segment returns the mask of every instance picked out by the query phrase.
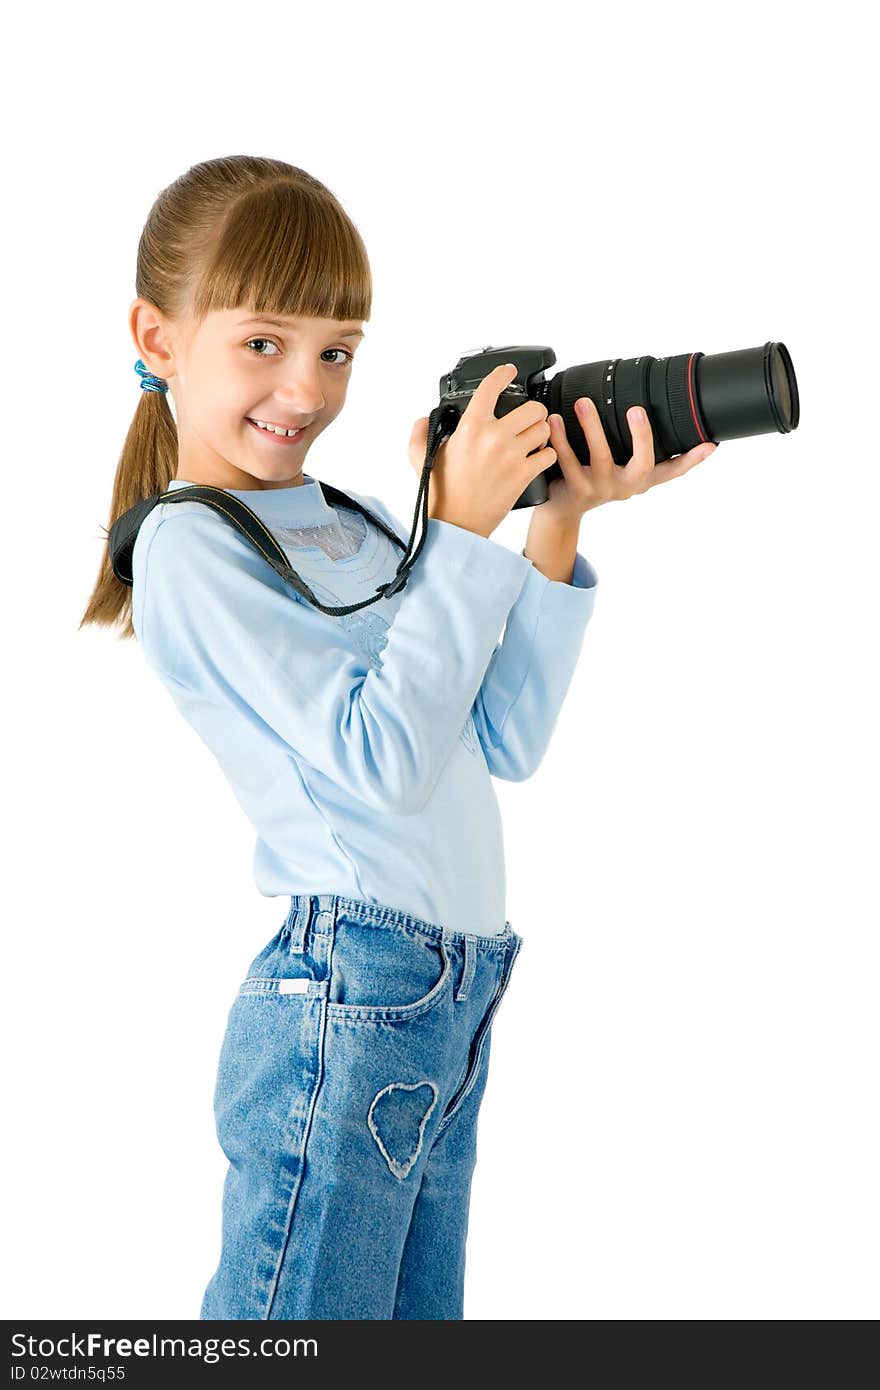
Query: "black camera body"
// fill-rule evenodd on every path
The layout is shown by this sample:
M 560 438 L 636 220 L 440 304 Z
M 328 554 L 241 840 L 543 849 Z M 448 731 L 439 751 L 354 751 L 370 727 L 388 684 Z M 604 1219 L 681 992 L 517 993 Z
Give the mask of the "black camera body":
M 439 383 L 438 437 L 452 434 L 480 382 L 499 365 L 510 362 L 517 366 L 517 376 L 498 398 L 495 413 L 500 418 L 530 399 L 540 401 L 549 412 L 561 415 L 571 447 L 582 464 L 589 465 L 589 448 L 574 407 L 577 400 L 586 396 L 593 399 L 616 464 L 627 465 L 634 449 L 625 411 L 635 404 L 644 406 L 651 425 L 657 463 L 701 444 L 771 432 L 786 433 L 796 428 L 800 417 L 797 384 L 791 357 L 783 343 L 770 341 L 756 347 L 711 355 L 696 352 L 667 357 L 616 358 L 568 367 L 547 380 L 545 372 L 557 362 L 553 348 L 538 345 L 490 346 L 464 354 Z M 556 461 L 534 479 L 514 505 L 514 509 L 546 502 L 549 482 L 563 474 Z

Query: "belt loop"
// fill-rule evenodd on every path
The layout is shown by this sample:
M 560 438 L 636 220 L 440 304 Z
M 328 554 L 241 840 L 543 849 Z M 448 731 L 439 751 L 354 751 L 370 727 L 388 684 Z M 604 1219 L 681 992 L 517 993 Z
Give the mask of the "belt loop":
M 474 935 L 466 934 L 464 941 L 464 954 L 462 974 L 458 989 L 454 996 L 455 1001 L 467 999 L 470 986 L 473 980 L 476 967 L 477 941 Z
M 311 901 L 309 897 L 300 895 L 292 900 L 289 950 L 289 954 L 303 954 L 305 949 L 305 935 L 310 919 L 310 907 Z
M 312 895 L 310 900 L 313 907 L 313 915 L 314 931 L 318 934 L 329 936 L 335 932 L 337 913 L 337 895 L 330 893 Z

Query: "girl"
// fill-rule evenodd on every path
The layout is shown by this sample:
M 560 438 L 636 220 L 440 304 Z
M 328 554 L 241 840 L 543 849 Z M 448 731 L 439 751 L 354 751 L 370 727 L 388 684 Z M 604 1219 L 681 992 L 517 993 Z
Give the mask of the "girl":
M 539 766 L 567 691 L 594 603 L 597 575 L 576 548 L 580 518 L 589 507 L 645 489 L 654 466 L 649 427 L 632 426 L 638 449 L 630 470 L 614 466 L 595 416 L 582 415 L 593 467 L 583 468 L 538 401 L 496 419 L 495 401 L 514 373 L 502 366 L 482 383 L 432 469 L 425 541 L 405 587 L 354 613 L 330 617 L 305 600 L 224 517 L 197 500 L 156 504 L 140 526 L 132 557 L 132 589 L 116 578 L 107 553 L 82 623 L 121 624 L 221 765 L 257 836 L 253 870 L 260 893 L 290 899 L 283 922 L 248 968 L 227 1017 L 214 1097 L 218 1139 L 229 1161 L 224 1187 L 219 1262 L 204 1292 L 203 1319 L 462 1319 L 466 1232 L 479 1110 L 486 1083 L 492 1024 L 523 940 L 505 919 L 502 834 L 491 776 L 522 781 Z M 308 449 L 341 411 L 371 302 L 371 276 L 363 240 L 329 189 L 299 168 L 273 159 L 233 156 L 196 165 L 159 194 L 141 235 L 130 324 L 142 389 L 115 476 L 110 522 L 146 497 L 200 483 L 226 490 L 253 509 L 324 606 L 356 604 L 395 576 L 399 549 L 371 517 L 328 502 L 319 480 L 303 471 Z M 525 550 L 518 555 L 488 538 L 530 482 L 558 456 L 565 475 L 533 512 Z M 352 496 L 406 543 L 408 531 L 376 497 Z M 428 419 L 413 428 L 409 459 L 420 472 L 426 448 Z

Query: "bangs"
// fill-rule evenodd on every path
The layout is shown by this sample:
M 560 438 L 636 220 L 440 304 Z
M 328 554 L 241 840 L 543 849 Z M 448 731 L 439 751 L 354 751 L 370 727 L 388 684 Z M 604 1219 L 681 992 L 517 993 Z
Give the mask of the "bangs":
M 203 256 L 195 259 L 201 266 L 192 283 L 190 302 L 195 319 L 201 320 L 209 311 L 242 308 L 258 314 L 368 320 L 371 312 L 372 280 L 366 249 L 358 231 L 335 201 L 327 198 L 326 188 L 320 194 L 301 183 L 284 180 L 248 189 L 234 200 Z

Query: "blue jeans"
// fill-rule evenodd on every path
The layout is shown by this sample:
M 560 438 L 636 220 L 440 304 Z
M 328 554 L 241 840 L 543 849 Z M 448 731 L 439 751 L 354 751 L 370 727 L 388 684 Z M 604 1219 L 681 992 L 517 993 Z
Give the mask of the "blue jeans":
M 230 1010 L 219 1061 L 214 1103 L 218 1140 L 229 1161 L 223 1192 L 221 1254 L 199 1312 L 201 1319 L 462 1319 L 466 1237 L 479 1108 L 486 1085 L 492 1023 L 523 940 L 506 924 L 497 937 L 455 932 L 392 908 L 337 895 L 294 895 L 285 923 L 252 963 Z

